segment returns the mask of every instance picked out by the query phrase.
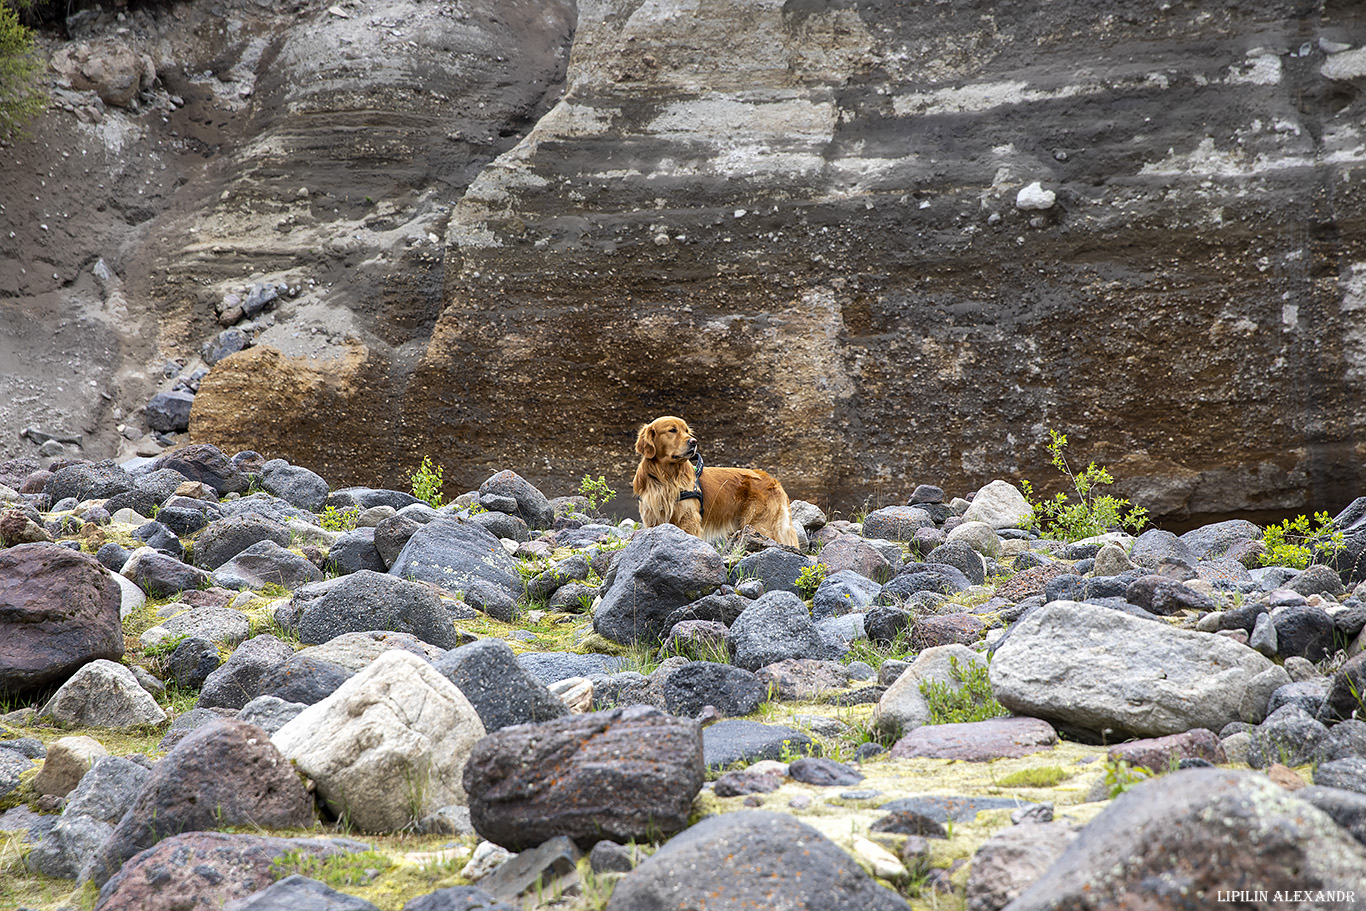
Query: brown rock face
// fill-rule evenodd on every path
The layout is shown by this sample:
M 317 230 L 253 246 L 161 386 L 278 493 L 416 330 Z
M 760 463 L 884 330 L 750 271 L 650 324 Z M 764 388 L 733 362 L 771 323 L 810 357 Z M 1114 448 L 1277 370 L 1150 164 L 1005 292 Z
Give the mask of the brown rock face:
M 517 725 L 490 734 L 476 745 L 464 769 L 463 784 L 470 797 L 471 820 L 478 834 L 513 851 L 533 847 L 557 835 L 567 835 L 585 849 L 603 838 L 621 842 L 677 832 L 686 826 L 691 802 L 701 788 L 704 774 L 701 729 L 695 721 L 675 717 L 644 706 L 571 716 L 539 724 Z
M 125 652 L 120 616 L 121 589 L 108 572 L 90 556 L 47 543 L 32 543 L 0 550 L 0 690 L 19 694 L 63 681 L 84 664 L 100 658 L 117 661 Z
M 1337 98 L 1358 84 L 1324 74 L 1330 58 L 1294 29 L 1360 27 L 1366 12 L 1280 2 L 1189 7 L 1152 19 L 1098 16 L 1083 4 L 1029 4 L 1029 14 L 1002 19 L 995 3 L 806 5 L 718 2 L 683 25 L 629 0 L 582 4 L 566 95 L 525 143 L 486 169 L 453 212 L 448 233 L 445 309 L 406 397 L 409 412 L 431 416 L 432 449 L 471 465 L 539 465 L 562 486 L 585 469 L 627 475 L 633 427 L 659 413 L 680 413 L 697 429 L 710 462 L 771 468 L 793 496 L 849 504 L 890 485 L 901 496 L 921 477 L 964 492 L 996 477 L 1057 478 L 1041 446 L 1046 426 L 1067 430 L 1076 456 L 1110 465 L 1124 494 L 1161 515 L 1341 504 L 1363 484 L 1359 401 L 1366 369 L 1359 322 L 1366 257 L 1362 187 L 1337 160 L 1360 161 L 1357 128 Z M 1048 209 L 1030 209 L 1018 193 L 1036 181 L 1057 197 Z M 1284 36 L 1259 47 L 1251 34 Z

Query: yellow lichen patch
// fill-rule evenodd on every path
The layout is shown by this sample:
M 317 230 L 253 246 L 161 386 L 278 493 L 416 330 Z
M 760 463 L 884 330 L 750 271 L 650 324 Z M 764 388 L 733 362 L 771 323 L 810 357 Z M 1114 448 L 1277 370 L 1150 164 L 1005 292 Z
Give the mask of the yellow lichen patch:
M 472 853 L 476 838 L 444 835 L 423 836 L 404 834 L 396 835 L 367 836 L 368 851 L 325 858 L 290 856 L 275 865 L 279 879 L 296 871 L 323 882 L 335 889 L 370 901 L 383 911 L 399 911 L 409 900 L 439 889 L 470 883 L 459 874 Z
M 100 728 L 65 728 L 52 723 L 30 719 L 22 723 L 12 720 L 13 716 L 6 716 L 5 727 L 16 737 L 29 737 L 37 739 L 48 745 L 61 738 L 81 734 L 89 736 L 101 744 L 112 755 L 123 756 L 135 753 L 142 753 L 154 759 L 164 754 L 157 747 L 170 723 L 153 726 L 144 726 L 122 731 Z
M 469 620 L 462 620 L 454 622 L 457 628 L 483 638 L 498 638 L 504 640 L 515 653 L 558 651 L 585 651 L 576 641 L 588 622 L 587 618 L 580 618 L 575 615 L 546 611 L 536 611 L 534 620 L 528 618 L 528 612 L 523 612 L 511 623 L 505 623 L 485 615 Z M 534 638 L 530 639 L 511 635 L 520 631 L 531 633 Z
M 31 847 L 16 832 L 0 831 L 0 907 L 7 908 L 31 907 L 44 909 L 66 907 L 87 911 L 93 907 L 98 896 L 98 890 L 91 882 L 77 889 L 73 881 L 48 877 L 28 869 L 24 861 Z

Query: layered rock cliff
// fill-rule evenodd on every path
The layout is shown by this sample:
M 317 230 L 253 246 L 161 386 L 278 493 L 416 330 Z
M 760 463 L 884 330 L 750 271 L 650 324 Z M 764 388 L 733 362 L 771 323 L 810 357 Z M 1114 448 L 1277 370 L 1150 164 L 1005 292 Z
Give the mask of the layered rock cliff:
M 298 287 L 259 336 L 261 345 L 214 365 L 196 399 L 190 436 L 228 448 L 258 448 L 344 479 L 375 476 L 397 485 L 426 452 L 444 463 L 449 486 L 465 490 L 508 463 L 560 487 L 589 472 L 627 484 L 636 425 L 660 413 L 680 413 L 698 429 L 709 462 L 762 465 L 780 476 L 790 493 L 842 507 L 896 498 L 927 476 L 965 490 L 994 477 L 1054 478 L 1042 443 L 1047 427 L 1068 432 L 1073 457 L 1109 464 L 1123 494 L 1167 517 L 1340 507 L 1366 482 L 1361 402 L 1366 368 L 1366 238 L 1363 191 L 1366 11 L 1348 2 L 1081 3 L 1001 2 L 910 3 L 737 0 L 596 0 L 554 5 L 345 3 L 270 16 L 251 6 L 227 16 L 213 89 L 239 105 L 214 162 L 153 221 L 166 243 L 128 254 L 122 275 L 133 297 L 156 313 L 158 355 L 198 348 L 224 296 L 254 277 Z M 203 34 L 215 15 L 187 3 L 175 14 Z

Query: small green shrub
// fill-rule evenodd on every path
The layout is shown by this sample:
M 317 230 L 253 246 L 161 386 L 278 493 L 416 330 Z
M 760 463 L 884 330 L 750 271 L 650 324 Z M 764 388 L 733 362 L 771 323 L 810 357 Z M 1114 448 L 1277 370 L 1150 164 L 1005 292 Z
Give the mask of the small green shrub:
M 1142 766 L 1130 766 L 1125 760 L 1107 760 L 1104 780 L 1112 799 L 1153 776 L 1152 770 Z
M 817 563 L 803 567 L 796 578 L 795 583 L 806 599 L 811 599 L 828 574 L 828 566 L 822 563 Z
M 28 122 L 45 110 L 47 102 L 46 94 L 40 82 L 45 63 L 34 42 L 30 31 L 20 22 L 17 9 L 28 6 L 15 0 L 0 0 L 0 138 L 7 139 L 19 134 Z
M 1022 490 L 1032 509 L 1030 524 L 1038 524 L 1047 535 L 1067 541 L 1076 541 L 1102 534 L 1113 529 L 1126 528 L 1138 533 L 1147 523 L 1147 509 L 1132 506 L 1129 500 L 1097 494 L 1097 487 L 1113 484 L 1113 478 L 1106 469 L 1092 462 L 1079 475 L 1073 472 L 1063 453 L 1068 442 L 1065 435 L 1050 428 L 1048 449 L 1054 466 L 1064 473 L 1071 483 L 1076 499 L 1073 503 L 1066 493 L 1060 492 L 1051 500 L 1034 501 L 1032 484 L 1026 480 L 1021 482 Z
M 988 667 L 975 661 L 970 661 L 966 667 L 959 664 L 956 657 L 950 657 L 950 675 L 963 686 L 956 687 L 949 683 L 930 680 L 921 681 L 919 688 L 926 700 L 931 713 L 930 724 L 942 724 L 981 721 L 1010 714 L 996 699 L 988 677 Z
M 320 517 L 320 523 L 322 528 L 333 531 L 348 531 L 355 529 L 361 510 L 357 505 L 340 509 L 334 506 L 326 506 Z
M 1318 527 L 1312 527 L 1309 518 L 1302 515 L 1266 527 L 1263 534 L 1264 553 L 1258 556 L 1263 566 L 1285 566 L 1300 569 L 1307 568 L 1316 553 L 1334 553 L 1344 546 L 1344 533 L 1336 529 L 1328 512 L 1319 512 L 1313 517 Z
M 421 465 L 410 476 L 412 495 L 434 508 L 439 508 L 444 501 L 443 492 L 443 468 L 438 464 L 434 468 L 429 457 L 424 456 Z
M 600 476 L 595 480 L 586 474 L 580 483 L 579 494 L 587 499 L 590 512 L 595 514 L 617 495 L 608 484 L 604 476 Z

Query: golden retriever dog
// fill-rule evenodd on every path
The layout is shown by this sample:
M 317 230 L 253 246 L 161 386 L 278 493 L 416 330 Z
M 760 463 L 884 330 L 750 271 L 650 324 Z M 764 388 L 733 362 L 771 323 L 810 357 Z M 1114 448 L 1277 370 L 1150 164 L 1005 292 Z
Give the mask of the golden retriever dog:
M 740 468 L 718 468 L 703 465 L 695 437 L 685 421 L 672 415 L 658 418 L 640 428 L 635 447 L 641 457 L 632 486 L 639 501 L 641 518 L 646 528 L 671 523 L 688 533 L 707 540 L 718 539 L 746 526 L 784 545 L 796 547 L 799 543 L 790 515 L 788 498 L 781 484 L 765 471 Z

